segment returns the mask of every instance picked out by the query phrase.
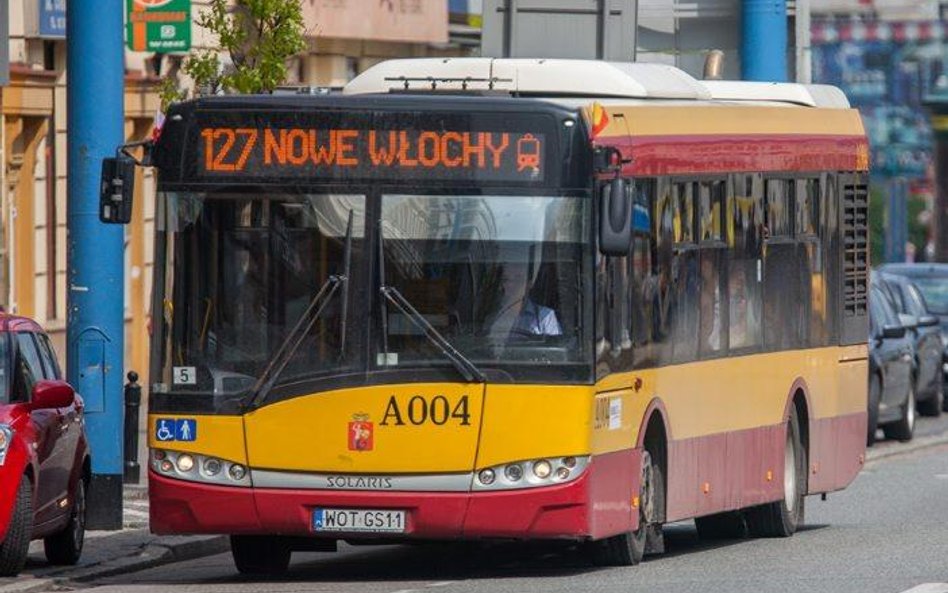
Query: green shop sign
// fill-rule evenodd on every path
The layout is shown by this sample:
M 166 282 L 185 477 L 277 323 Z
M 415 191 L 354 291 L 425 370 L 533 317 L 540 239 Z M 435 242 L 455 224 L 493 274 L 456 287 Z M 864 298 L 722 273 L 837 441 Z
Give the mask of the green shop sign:
M 128 48 L 135 51 L 166 53 L 171 52 L 188 52 L 191 44 L 191 0 L 126 0 L 126 40 Z

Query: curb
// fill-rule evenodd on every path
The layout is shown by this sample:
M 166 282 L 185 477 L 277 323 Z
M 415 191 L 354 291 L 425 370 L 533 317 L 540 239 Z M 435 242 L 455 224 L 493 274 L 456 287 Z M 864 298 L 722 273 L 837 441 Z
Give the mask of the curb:
M 907 443 L 901 443 L 900 446 L 888 446 L 884 448 L 875 448 L 867 450 L 866 459 L 866 465 L 888 458 L 910 455 L 921 450 L 948 444 L 948 433 L 942 433 L 940 434 L 917 438 Z
M 137 553 L 104 561 L 100 563 L 70 571 L 54 576 L 31 578 L 22 578 L 5 585 L 0 585 L 0 593 L 33 593 L 58 589 L 71 582 L 87 582 L 92 580 L 134 572 L 158 566 L 222 553 L 229 549 L 229 540 L 227 536 L 171 536 L 148 543 L 144 543 L 142 549 Z

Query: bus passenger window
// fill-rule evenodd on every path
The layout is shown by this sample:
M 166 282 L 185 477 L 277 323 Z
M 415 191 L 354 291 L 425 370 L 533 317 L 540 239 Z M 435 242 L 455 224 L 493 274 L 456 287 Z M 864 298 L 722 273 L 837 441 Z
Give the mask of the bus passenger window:
M 722 211 L 724 196 L 726 192 L 726 185 L 723 181 L 701 182 L 699 186 L 699 235 L 700 241 L 720 241 L 724 240 Z
M 770 237 L 787 237 L 791 236 L 790 218 L 791 214 L 789 206 L 790 198 L 788 190 L 788 179 L 767 179 L 766 184 L 766 198 L 767 202 L 766 223 Z
M 763 233 L 763 185 L 761 175 L 745 175 L 735 177 L 733 195 L 729 196 L 727 207 L 732 234 L 730 238 L 730 262 L 728 267 L 729 331 L 729 347 L 733 350 L 752 348 L 760 345 L 761 321 L 761 265 Z
M 658 363 L 653 346 L 658 333 L 660 302 L 659 280 L 653 265 L 653 255 L 654 241 L 652 217 L 652 197 L 655 193 L 656 180 L 639 180 L 636 184 L 636 191 L 634 199 L 633 224 L 634 235 L 632 256 L 629 260 L 631 268 L 632 286 L 630 302 L 634 361 L 637 367 L 647 367 Z
M 698 348 L 699 317 L 698 312 L 699 302 L 699 279 L 697 250 L 694 245 L 695 203 L 697 182 L 683 182 L 675 185 L 676 191 L 676 198 L 674 202 L 673 232 L 676 240 L 670 267 L 671 292 L 673 296 L 670 327 L 672 334 L 672 361 L 678 363 L 696 360 Z
M 802 298 L 800 304 L 808 308 L 809 323 L 807 345 L 821 346 L 827 343 L 826 329 L 828 324 L 827 278 L 824 269 L 823 244 L 819 235 L 820 180 L 816 178 L 795 179 L 795 228 L 800 246 L 799 255 L 801 259 L 800 264 Z
M 697 184 L 690 182 L 685 183 L 679 183 L 674 186 L 675 188 L 673 228 L 673 237 L 675 243 L 690 243 L 694 241 L 694 189 Z
M 819 200 L 819 179 L 799 179 L 794 181 L 795 195 L 795 234 L 799 237 L 817 235 L 817 228 Z

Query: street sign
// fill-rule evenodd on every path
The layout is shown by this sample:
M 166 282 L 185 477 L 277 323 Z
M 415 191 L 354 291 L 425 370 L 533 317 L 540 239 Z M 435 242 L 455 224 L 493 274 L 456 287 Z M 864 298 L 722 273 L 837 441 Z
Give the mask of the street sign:
M 40 0 L 38 4 L 38 34 L 40 38 L 59 39 L 64 39 L 66 35 L 66 0 Z
M 135 51 L 165 53 L 176 52 L 187 52 L 191 47 L 191 0 L 126 0 L 126 42 L 129 49 Z

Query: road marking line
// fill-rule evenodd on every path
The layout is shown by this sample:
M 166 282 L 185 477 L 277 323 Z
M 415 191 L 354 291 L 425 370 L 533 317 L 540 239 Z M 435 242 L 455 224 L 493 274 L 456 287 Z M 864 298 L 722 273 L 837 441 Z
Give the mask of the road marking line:
M 428 588 L 440 587 L 450 585 L 455 583 L 455 581 L 443 581 L 441 582 L 437 582 L 426 585 L 427 589 Z
M 906 590 L 901 593 L 948 593 L 948 583 L 924 583 Z

